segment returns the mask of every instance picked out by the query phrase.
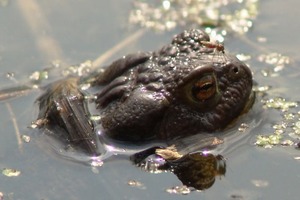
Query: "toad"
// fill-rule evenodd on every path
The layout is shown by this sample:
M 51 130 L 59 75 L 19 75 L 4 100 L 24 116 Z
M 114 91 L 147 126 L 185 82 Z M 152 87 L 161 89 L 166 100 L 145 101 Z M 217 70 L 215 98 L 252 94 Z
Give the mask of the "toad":
M 107 67 L 103 73 L 95 74 L 89 82 L 93 88 L 99 88 L 94 102 L 100 115 L 99 123 L 107 137 L 123 141 L 146 141 L 157 139 L 165 141 L 176 138 L 184 137 L 197 134 L 208 133 L 224 129 L 239 116 L 251 108 L 254 98 L 252 90 L 252 73 L 246 65 L 235 57 L 224 52 L 224 46 L 221 51 L 211 45 L 209 36 L 203 31 L 196 29 L 191 29 L 174 36 L 172 42 L 153 52 L 140 52 L 122 57 Z M 45 93 L 38 99 L 40 110 L 37 124 L 41 127 L 51 128 L 54 124 L 66 132 L 66 139 L 74 145 L 79 145 L 90 153 L 94 153 L 97 148 L 96 142 L 97 138 L 94 128 L 96 124 L 90 120 L 83 92 L 77 86 L 84 80 L 79 77 L 72 77 L 67 80 L 63 80 L 51 85 Z

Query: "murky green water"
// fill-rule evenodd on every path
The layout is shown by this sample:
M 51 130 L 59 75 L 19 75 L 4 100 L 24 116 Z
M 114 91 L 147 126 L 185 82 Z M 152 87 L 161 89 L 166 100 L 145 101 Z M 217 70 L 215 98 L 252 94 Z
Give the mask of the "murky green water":
M 182 184 L 172 173 L 150 174 L 132 165 L 126 157 L 119 157 L 112 159 L 96 170 L 88 166 L 68 161 L 56 154 L 46 145 L 37 132 L 27 128 L 37 114 L 37 107 L 33 104 L 40 92 L 37 90 L 27 95 L 2 102 L 0 106 L 1 113 L 0 118 L 1 133 L 0 148 L 0 168 L 13 168 L 21 171 L 21 175 L 16 177 L 7 177 L 0 174 L 0 190 L 6 199 L 183 199 L 299 199 L 298 186 L 300 182 L 299 167 L 300 161 L 294 158 L 300 155 L 300 151 L 292 147 L 285 147 L 277 146 L 269 149 L 253 146 L 258 134 L 270 134 L 274 132 L 272 126 L 283 120 L 282 112 L 272 109 L 263 109 L 259 105 L 254 108 L 262 111 L 255 116 L 257 121 L 263 121 L 255 128 L 250 128 L 250 135 L 232 145 L 223 156 L 227 158 L 227 172 L 225 176 L 218 179 L 210 189 L 200 192 L 193 192 L 185 196 L 166 193 L 166 189 Z M 77 64 L 89 59 L 94 59 L 137 31 L 140 28 L 128 27 L 127 22 L 128 13 L 131 7 L 131 0 L 116 1 L 82 1 L 78 0 L 68 1 L 51 1 L 41 0 L 35 2 L 38 7 L 30 7 L 27 15 L 21 0 L 17 1 L 8 1 L 8 5 L 0 8 L 0 80 L 1 88 L 12 87 L 24 82 L 33 71 L 44 69 L 55 59 L 59 59 L 68 64 Z M 300 43 L 298 36 L 299 26 L 298 15 L 299 2 L 291 0 L 286 1 L 274 0 L 269 2 L 264 1 L 260 2 L 259 13 L 252 29 L 246 35 L 230 34 L 225 38 L 226 49 L 234 54 L 243 53 L 252 56 L 247 62 L 251 67 L 254 73 L 254 77 L 260 86 L 268 85 L 272 87 L 264 98 L 283 97 L 290 101 L 300 101 L 300 74 L 298 64 L 300 58 L 298 54 Z M 125 54 L 140 50 L 144 51 L 157 49 L 170 40 L 171 36 L 184 29 L 178 27 L 174 30 L 159 34 L 148 30 L 139 38 L 117 52 L 104 63 L 105 64 Z M 262 70 L 273 72 L 274 66 L 258 61 L 258 57 L 262 54 L 267 54 L 272 52 L 277 52 L 290 58 L 292 62 L 279 71 L 277 77 L 263 76 Z M 14 113 L 20 134 L 25 134 L 31 136 L 31 142 L 18 144 L 13 118 L 10 110 Z M 143 187 L 133 187 L 128 185 L 128 181 L 133 179 L 142 182 Z M 266 42 L 257 42 L 258 37 L 266 38 Z M 300 109 L 294 108 L 287 113 L 297 113 Z M 12 72 L 14 76 L 7 76 L 7 72 Z M 51 46 L 54 38 L 56 46 Z M 38 28 L 33 24 L 40 24 Z

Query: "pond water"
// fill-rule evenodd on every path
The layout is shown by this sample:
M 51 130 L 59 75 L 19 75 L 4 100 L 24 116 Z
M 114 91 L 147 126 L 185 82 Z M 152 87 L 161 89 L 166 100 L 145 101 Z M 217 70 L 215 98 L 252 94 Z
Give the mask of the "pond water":
M 187 195 L 167 193 L 166 189 L 182 185 L 173 173 L 152 174 L 145 172 L 131 163 L 126 156 L 117 156 L 97 168 L 69 161 L 54 153 L 44 142 L 39 133 L 27 127 L 36 119 L 38 110 L 34 102 L 40 94 L 40 90 L 34 90 L 19 97 L 3 100 L 0 106 L 1 113 L 0 118 L 1 129 L 0 150 L 0 169 L 9 168 L 20 170 L 21 174 L 16 177 L 0 176 L 0 192 L 4 195 L 4 199 L 143 199 L 284 199 L 299 199 L 298 186 L 300 182 L 299 165 L 300 151 L 293 146 L 283 147 L 277 144 L 271 148 L 265 148 L 254 145 L 257 135 L 271 135 L 274 131 L 273 125 L 286 121 L 283 114 L 291 114 L 295 117 L 288 122 L 290 129 L 284 130 L 283 137 L 297 142 L 297 135 L 289 135 L 299 117 L 298 108 L 291 108 L 285 112 L 270 108 L 262 108 L 263 104 L 258 102 L 262 99 L 268 100 L 278 96 L 294 102 L 300 101 L 300 76 L 298 64 L 300 59 L 298 54 L 300 43 L 298 36 L 299 27 L 298 16 L 299 1 L 287 0 L 259 1 L 259 14 L 254 21 L 254 26 L 244 35 L 228 34 L 225 39 L 226 50 L 234 54 L 242 53 L 252 57 L 247 61 L 254 73 L 254 78 L 259 86 L 272 86 L 264 94 L 259 96 L 254 108 L 258 114 L 251 117 L 260 122 L 250 128 L 243 140 L 235 142 L 223 155 L 226 159 L 227 167 L 226 175 L 217 179 L 212 187 L 201 192 L 195 191 Z M 1 0 L 0 15 L 0 88 L 4 89 L 24 85 L 34 71 L 40 71 L 48 67 L 56 60 L 69 64 L 74 64 L 96 59 L 128 37 L 134 39 L 103 61 L 103 65 L 108 64 L 115 59 L 132 52 L 156 50 L 169 41 L 173 35 L 188 27 L 178 27 L 170 31 L 159 33 L 150 30 L 139 32 L 142 28 L 128 25 L 128 15 L 132 5 L 130 0 L 118 0 L 105 1 L 80 0 L 50 1 L 44 0 L 10 1 Z M 269 64 L 263 60 L 263 55 L 276 52 L 290 59 L 289 64 L 283 63 L 284 69 L 276 68 L 276 63 Z M 19 140 L 18 134 L 30 136 L 31 140 L 28 144 Z M 131 179 L 141 182 L 143 186 L 133 187 L 127 184 Z

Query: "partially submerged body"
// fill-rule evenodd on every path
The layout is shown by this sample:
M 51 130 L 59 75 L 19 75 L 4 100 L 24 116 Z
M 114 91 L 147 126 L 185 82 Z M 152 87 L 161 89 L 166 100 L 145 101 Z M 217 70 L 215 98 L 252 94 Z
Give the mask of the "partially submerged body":
M 106 136 L 123 141 L 147 141 L 155 139 L 166 140 L 204 133 L 217 131 L 223 129 L 240 115 L 248 110 L 252 105 L 254 97 L 252 93 L 252 75 L 249 68 L 235 57 L 225 54 L 215 54 L 214 49 L 207 45 L 210 37 L 205 33 L 199 30 L 192 29 L 175 36 L 170 44 L 164 46 L 159 51 L 131 54 L 114 62 L 102 73 L 94 75 L 88 81 L 93 88 L 102 88 L 96 95 L 95 103 L 100 115 L 100 123 Z M 89 119 L 89 115 L 84 94 L 79 88 L 82 79 L 78 77 L 60 81 L 52 85 L 38 100 L 40 107 L 40 111 L 38 119 L 40 127 L 45 127 L 50 130 L 52 126 L 62 127 L 66 139 L 90 154 L 98 154 L 97 135 L 94 130 L 94 123 Z

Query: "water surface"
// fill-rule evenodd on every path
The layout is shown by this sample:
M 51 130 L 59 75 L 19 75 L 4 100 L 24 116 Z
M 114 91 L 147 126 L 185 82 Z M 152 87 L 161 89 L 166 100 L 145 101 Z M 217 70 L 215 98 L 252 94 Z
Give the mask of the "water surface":
M 37 108 L 34 104 L 35 99 L 39 96 L 40 91 L 36 90 L 28 95 L 2 102 L 0 106 L 1 113 L 0 120 L 1 127 L 0 154 L 0 168 L 13 168 L 21 171 L 21 175 L 17 177 L 0 176 L 0 191 L 9 199 L 142 199 L 183 199 L 182 195 L 170 194 L 164 191 L 168 188 L 181 185 L 180 181 L 171 173 L 152 174 L 147 173 L 132 165 L 126 157 L 116 157 L 95 170 L 88 166 L 76 163 L 63 159 L 52 151 L 41 141 L 39 133 L 27 128 L 37 115 Z M 0 8 L 0 64 L 1 68 L 0 75 L 1 88 L 12 87 L 25 82 L 33 71 L 41 70 L 50 65 L 51 61 L 59 59 L 68 64 L 77 64 L 89 59 L 93 60 L 139 30 L 140 28 L 127 26 L 127 19 L 131 4 L 130 0 L 94 1 L 69 0 L 63 1 L 30 1 L 35 7 L 25 8 L 21 1 L 9 1 L 7 6 Z M 236 144 L 224 156 L 227 160 L 227 171 L 226 176 L 216 180 L 215 184 L 210 189 L 200 192 L 193 192 L 183 197 L 188 199 L 298 199 L 299 193 L 298 188 L 300 181 L 299 169 L 300 161 L 293 158 L 300 155 L 300 151 L 291 147 L 275 147 L 271 149 L 266 149 L 253 145 L 258 134 L 268 134 L 273 132 L 272 126 L 282 120 L 282 112 L 271 109 L 255 108 L 263 110 L 256 116 L 258 121 L 262 121 L 258 127 L 251 129 L 249 137 L 240 143 Z M 255 79 L 259 85 L 269 85 L 273 87 L 268 93 L 268 98 L 279 96 L 292 101 L 300 101 L 300 75 L 298 67 L 300 41 L 298 37 L 300 28 L 297 16 L 300 3 L 292 0 L 285 1 L 273 0 L 272 2 L 260 1 L 259 17 L 254 21 L 254 26 L 246 35 L 231 34 L 227 36 L 225 42 L 227 50 L 234 54 L 239 53 L 244 53 L 252 57 L 248 62 L 253 70 Z M 170 41 L 172 35 L 182 31 L 185 27 L 179 27 L 174 30 L 163 33 L 156 33 L 152 31 L 147 31 L 139 38 L 114 54 L 103 65 L 107 64 L 123 55 L 140 50 L 144 51 L 155 50 Z M 272 65 L 257 61 L 257 57 L 262 53 L 278 52 L 291 58 L 292 62 L 279 72 L 278 77 L 262 76 L 261 69 L 272 69 Z M 30 143 L 18 143 L 16 132 L 13 122 L 14 116 L 20 133 L 31 136 Z M 132 187 L 127 184 L 130 179 L 140 181 L 145 186 L 140 188 Z M 264 43 L 256 42 L 258 37 L 263 37 L 268 40 Z M 15 76 L 8 78 L 6 72 L 13 72 Z M 37 20 L 33 25 L 32 20 Z M 10 114 L 10 108 L 14 115 Z

